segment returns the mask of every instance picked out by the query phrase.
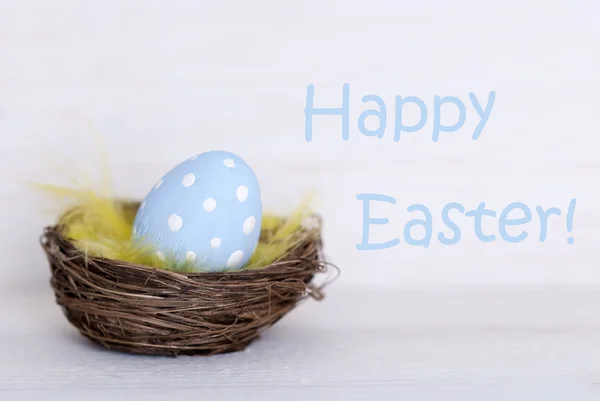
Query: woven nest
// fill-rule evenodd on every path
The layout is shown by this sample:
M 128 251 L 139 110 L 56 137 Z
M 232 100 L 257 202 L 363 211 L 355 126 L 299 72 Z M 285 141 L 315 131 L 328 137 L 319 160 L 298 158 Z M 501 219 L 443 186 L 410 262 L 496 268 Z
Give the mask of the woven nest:
M 243 350 L 265 329 L 277 322 L 300 302 L 309 297 L 322 300 L 324 284 L 318 286 L 312 282 L 316 274 L 326 272 L 329 266 L 323 257 L 320 227 L 284 257 L 262 269 L 220 273 L 181 273 L 113 260 L 86 256 L 62 235 L 60 225 L 45 228 L 41 243 L 49 261 L 52 275 L 51 282 L 57 302 L 62 308 L 69 322 L 85 336 L 109 349 L 140 354 L 167 355 L 209 355 Z

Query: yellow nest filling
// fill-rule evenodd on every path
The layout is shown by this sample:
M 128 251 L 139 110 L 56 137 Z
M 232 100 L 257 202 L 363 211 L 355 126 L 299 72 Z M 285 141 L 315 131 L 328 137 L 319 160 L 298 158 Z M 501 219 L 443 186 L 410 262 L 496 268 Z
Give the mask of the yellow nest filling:
M 126 203 L 98 195 L 92 191 L 83 191 L 45 185 L 43 189 L 55 196 L 72 201 L 69 207 L 61 212 L 57 224 L 61 226 L 63 235 L 71 240 L 77 248 L 88 256 L 99 257 L 170 270 L 185 272 L 203 270 L 201 266 L 177 263 L 168 257 L 164 260 L 158 259 L 151 247 L 142 245 L 132 240 L 133 223 L 137 210 Z M 285 218 L 268 213 L 263 215 L 261 239 L 254 253 L 244 269 L 258 269 L 269 265 L 288 253 L 294 246 L 305 240 L 307 235 L 313 235 L 315 231 L 308 231 L 302 225 L 312 214 L 308 206 L 308 202 L 304 202 Z

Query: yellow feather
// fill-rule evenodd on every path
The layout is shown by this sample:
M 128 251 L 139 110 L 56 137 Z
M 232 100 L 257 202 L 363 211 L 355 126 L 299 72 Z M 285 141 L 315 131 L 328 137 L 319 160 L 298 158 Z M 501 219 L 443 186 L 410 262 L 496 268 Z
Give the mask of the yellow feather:
M 177 263 L 167 254 L 165 261 L 157 258 L 153 248 L 149 245 L 132 240 L 133 223 L 137 211 L 114 199 L 108 166 L 108 159 L 102 145 L 100 136 L 86 119 L 83 123 L 91 130 L 95 140 L 93 145 L 95 154 L 100 158 L 100 168 L 92 170 L 100 175 L 100 179 L 94 184 L 90 174 L 85 174 L 84 178 L 92 186 L 100 189 L 99 191 L 86 188 L 80 179 L 69 177 L 67 171 L 75 171 L 72 167 L 62 169 L 76 189 L 56 185 L 35 183 L 31 184 L 49 197 L 56 209 L 58 216 L 57 224 L 62 227 L 63 234 L 71 240 L 77 248 L 89 256 L 100 257 L 153 267 L 184 272 L 202 270 L 202 266 L 195 266 L 189 263 Z M 263 215 L 261 240 L 245 268 L 250 269 L 262 268 L 279 259 L 300 243 L 308 235 L 313 235 L 302 227 L 303 222 L 312 213 L 309 206 L 309 197 L 288 216 L 279 216 L 268 212 Z M 61 162 L 68 161 L 68 157 L 61 157 Z M 79 175 L 83 176 L 83 171 L 78 169 Z
M 152 247 L 132 240 L 132 229 L 135 216 L 135 211 L 116 200 L 101 195 L 89 190 L 80 190 L 44 184 L 36 184 L 35 186 L 56 199 L 67 202 L 67 208 L 62 211 L 57 222 L 65 236 L 71 239 L 75 246 L 87 255 L 183 272 L 202 270 L 202 266 L 194 266 L 188 263 L 179 264 L 169 258 L 163 262 L 157 258 Z M 263 239 L 259 243 L 246 268 L 255 269 L 267 266 L 286 254 L 307 235 L 301 224 L 311 213 L 306 200 L 287 217 L 265 214 L 262 223 Z

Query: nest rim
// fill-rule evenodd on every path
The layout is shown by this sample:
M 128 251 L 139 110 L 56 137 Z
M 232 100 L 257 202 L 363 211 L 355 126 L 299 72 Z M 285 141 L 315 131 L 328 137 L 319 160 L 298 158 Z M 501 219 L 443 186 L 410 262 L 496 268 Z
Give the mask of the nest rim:
M 339 269 L 327 261 L 323 251 L 321 216 L 314 214 L 320 225 L 284 256 L 263 268 L 218 272 L 181 272 L 87 255 L 77 248 L 72 241 L 64 236 L 60 225 L 47 226 L 39 239 L 51 269 L 51 285 L 57 302 L 69 322 L 85 337 L 111 350 L 135 354 L 172 356 L 185 355 L 212 355 L 243 350 L 261 335 L 263 331 L 272 326 L 308 297 L 319 301 L 324 298 L 323 289 L 339 277 Z M 328 273 L 332 267 L 337 273 L 335 277 L 318 285 L 314 283 L 315 276 Z

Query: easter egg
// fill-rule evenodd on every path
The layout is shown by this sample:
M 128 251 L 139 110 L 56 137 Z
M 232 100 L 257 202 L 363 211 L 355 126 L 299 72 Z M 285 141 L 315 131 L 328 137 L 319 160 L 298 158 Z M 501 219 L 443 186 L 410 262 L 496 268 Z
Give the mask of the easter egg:
M 176 166 L 158 180 L 141 204 L 134 221 L 133 234 L 136 240 L 141 240 L 154 247 L 156 257 L 162 260 L 169 257 L 180 263 L 187 263 L 201 270 L 214 271 L 237 270 L 241 268 L 248 262 L 258 243 L 262 219 L 262 203 L 259 182 L 249 165 L 237 155 L 223 151 L 209 151 L 193 157 Z

